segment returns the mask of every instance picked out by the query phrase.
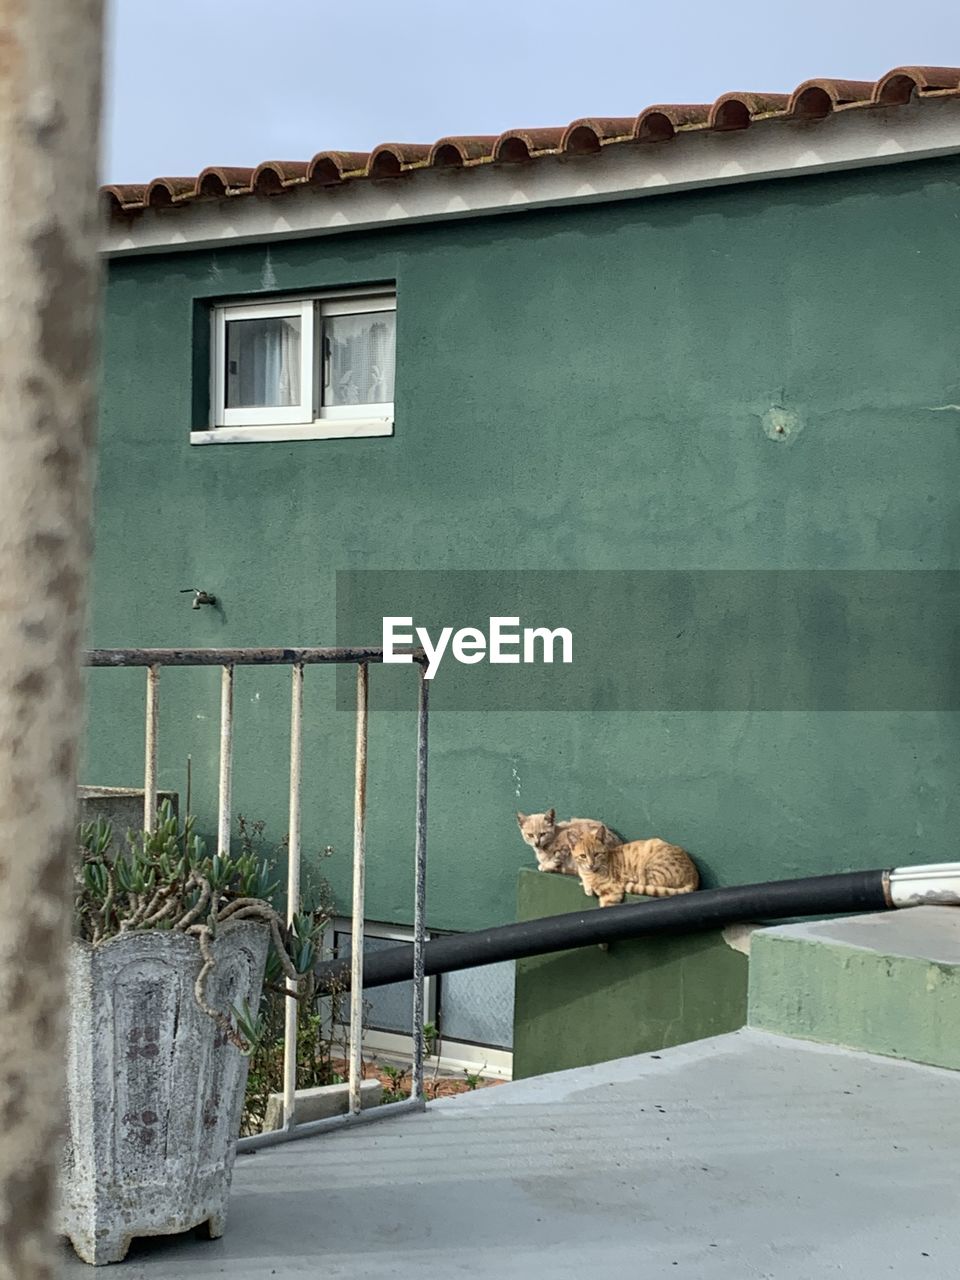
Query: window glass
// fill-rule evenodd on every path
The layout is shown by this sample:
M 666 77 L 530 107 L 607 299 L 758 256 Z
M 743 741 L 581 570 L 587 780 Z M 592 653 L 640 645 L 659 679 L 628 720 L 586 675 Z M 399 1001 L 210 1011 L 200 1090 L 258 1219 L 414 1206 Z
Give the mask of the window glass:
M 226 323 L 226 350 L 225 403 L 227 408 L 287 407 L 299 405 L 301 398 L 301 320 L 299 316 L 231 320 Z
M 329 407 L 386 403 L 392 403 L 394 395 L 395 345 L 395 311 L 386 311 L 347 315 L 326 316 L 323 321 L 324 349 L 324 372 L 323 405 Z
M 412 1030 L 413 996 L 413 982 L 403 982 L 364 991 L 364 1024 L 368 1029 L 386 1031 L 410 1035 Z M 383 938 L 364 934 L 364 956 L 404 946 L 403 942 L 393 939 Z M 338 957 L 349 960 L 351 952 L 351 935 L 346 932 L 335 934 L 335 946 Z M 349 1018 L 345 1012 L 345 1022 Z M 345 1010 L 349 1007 L 345 1001 Z
M 442 975 L 440 990 L 440 1026 L 444 1039 L 508 1049 L 512 1046 L 515 966 L 513 960 Z

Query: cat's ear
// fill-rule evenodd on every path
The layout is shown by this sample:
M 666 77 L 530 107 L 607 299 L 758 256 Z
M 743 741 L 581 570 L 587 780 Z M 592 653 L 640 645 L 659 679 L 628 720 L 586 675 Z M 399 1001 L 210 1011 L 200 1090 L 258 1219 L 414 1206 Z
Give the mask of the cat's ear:
M 555 808 L 551 808 L 547 810 L 544 816 L 547 822 L 551 824 L 555 823 Z
M 517 810 L 516 816 L 519 827 L 520 825 L 521 827 L 526 820 L 527 815 Z

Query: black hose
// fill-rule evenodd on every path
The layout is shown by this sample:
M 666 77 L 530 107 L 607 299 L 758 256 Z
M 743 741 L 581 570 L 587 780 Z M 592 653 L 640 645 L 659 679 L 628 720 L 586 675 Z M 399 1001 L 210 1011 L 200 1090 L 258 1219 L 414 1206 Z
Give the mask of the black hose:
M 882 910 L 888 907 L 885 870 L 871 870 L 708 890 L 662 899 L 558 915 L 472 932 L 439 937 L 424 944 L 426 976 L 607 942 L 671 933 L 697 932 L 740 922 Z M 405 944 L 364 957 L 364 990 L 411 979 L 413 970 L 413 945 Z M 323 962 L 315 969 L 319 991 L 350 989 L 350 963 L 348 959 Z

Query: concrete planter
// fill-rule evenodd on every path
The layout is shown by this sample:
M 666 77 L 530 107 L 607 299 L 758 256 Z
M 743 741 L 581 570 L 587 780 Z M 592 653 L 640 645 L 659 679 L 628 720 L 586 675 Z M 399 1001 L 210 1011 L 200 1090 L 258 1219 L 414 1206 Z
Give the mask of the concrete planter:
M 73 943 L 69 963 L 68 1133 L 61 1180 L 60 1229 L 83 1260 L 94 1265 L 123 1260 L 133 1237 L 176 1233 L 205 1224 L 211 1238 L 222 1235 L 249 1062 L 195 1003 L 194 986 L 201 964 L 198 941 L 178 933 L 150 931 L 118 936 L 94 948 L 84 943 Z M 245 1001 L 257 1007 L 269 943 L 269 930 L 254 922 L 224 925 L 213 947 L 217 962 L 205 985 L 208 1003 L 225 1012 Z

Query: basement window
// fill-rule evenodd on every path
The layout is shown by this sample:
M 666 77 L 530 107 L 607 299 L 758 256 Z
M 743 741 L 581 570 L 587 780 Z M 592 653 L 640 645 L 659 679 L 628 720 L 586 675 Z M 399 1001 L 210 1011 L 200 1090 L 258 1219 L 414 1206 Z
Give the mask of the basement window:
M 451 1074 L 462 1079 L 464 1071 L 509 1080 L 512 1073 L 514 962 L 503 962 L 466 971 L 425 977 L 424 1022 L 432 1026 L 436 1036 L 424 1059 L 428 1072 Z M 365 991 L 363 1050 L 370 1058 L 407 1065 L 413 1058 L 412 1020 L 414 983 L 407 981 Z M 409 927 L 364 921 L 364 956 L 413 942 L 413 931 Z M 349 959 L 351 947 L 351 921 L 343 917 L 333 920 L 326 931 L 325 948 L 333 958 Z M 340 1000 L 339 1017 L 335 1017 L 328 1001 L 321 999 L 321 1011 L 327 1031 L 338 1044 L 345 1044 L 349 1034 L 349 999 Z M 426 934 L 427 940 L 440 935 L 431 931 Z
M 396 317 L 396 293 L 356 293 L 214 306 L 211 316 L 211 420 L 209 430 L 191 431 L 191 444 L 384 436 L 393 433 Z

